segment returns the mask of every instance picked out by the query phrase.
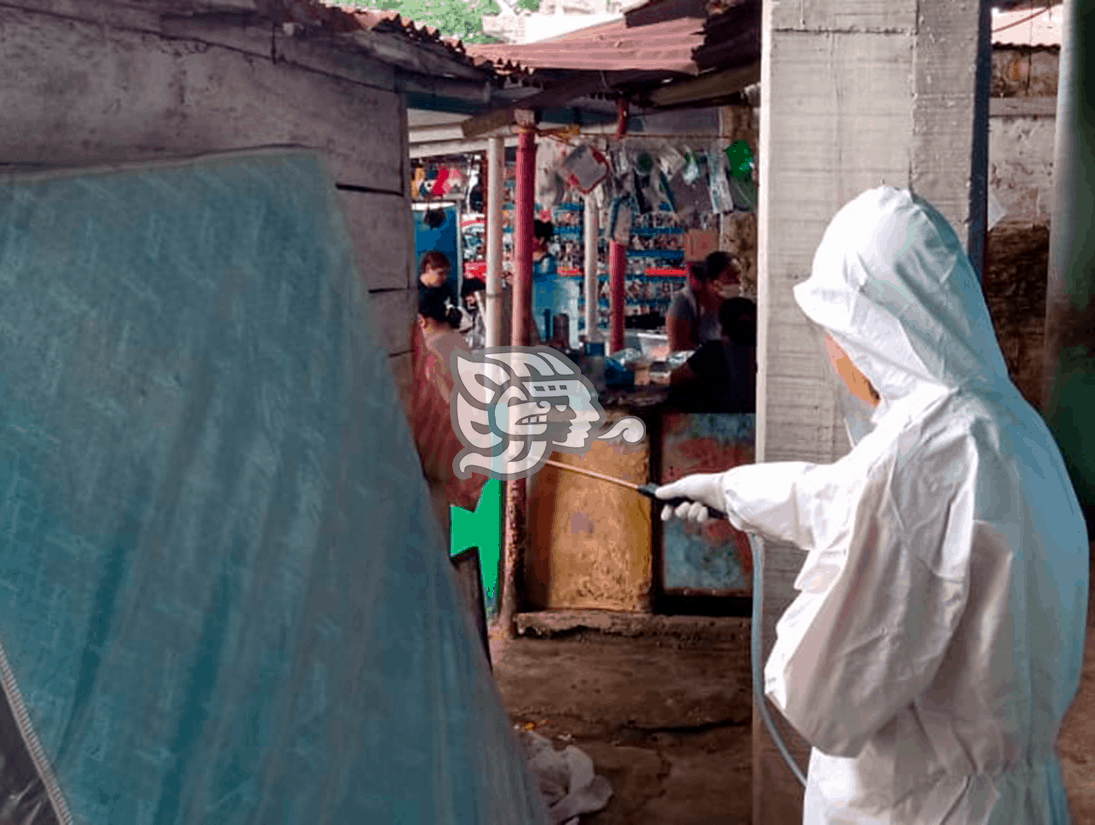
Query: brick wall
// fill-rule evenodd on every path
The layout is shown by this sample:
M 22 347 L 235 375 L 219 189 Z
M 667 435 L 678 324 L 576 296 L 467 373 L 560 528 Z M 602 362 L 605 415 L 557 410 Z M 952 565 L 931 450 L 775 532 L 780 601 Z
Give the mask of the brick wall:
M 1049 227 L 1045 225 L 1003 225 L 993 229 L 988 236 L 986 271 L 984 281 L 985 296 L 1011 377 L 1027 400 L 1037 408 L 1042 401 L 1043 353 L 1049 237 Z
M 1042 394 L 1046 288 L 1053 181 L 1052 172 L 1055 141 L 1055 118 L 1047 115 L 1004 115 L 990 118 L 990 191 L 1007 212 L 1001 222 L 988 234 L 984 292 L 1010 374 L 1025 398 L 1038 408 Z M 1059 58 L 1056 49 L 996 48 L 993 57 L 992 97 L 997 98 L 1026 99 L 1056 97 Z

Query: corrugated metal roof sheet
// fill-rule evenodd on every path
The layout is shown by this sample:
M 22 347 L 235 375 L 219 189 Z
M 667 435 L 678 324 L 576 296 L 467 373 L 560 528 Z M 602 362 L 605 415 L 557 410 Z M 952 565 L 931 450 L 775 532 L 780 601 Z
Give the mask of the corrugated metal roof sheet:
M 700 70 L 693 59 L 693 52 L 704 44 L 704 18 L 687 17 L 639 27 L 628 27 L 623 19 L 589 27 L 541 42 L 522 44 L 465 45 L 466 52 L 477 59 L 486 59 L 499 66 L 516 64 L 527 68 L 542 69 L 602 71 L 659 71 L 695 74 Z
M 1056 5 L 1051 7 L 1029 8 L 995 14 L 992 19 L 993 37 L 993 44 L 1000 46 L 1027 46 L 1031 47 L 1060 46 L 1063 20 L 1063 5 Z
M 471 66 L 476 66 L 488 71 L 494 67 L 487 61 L 470 55 L 458 38 L 445 38 L 435 27 L 418 24 L 396 12 L 365 9 L 359 6 L 340 5 L 336 3 L 324 3 L 319 0 L 279 0 L 282 22 L 298 24 L 307 27 L 317 27 L 334 34 L 352 34 L 358 31 L 367 31 L 395 36 L 445 53 L 451 58 Z M 271 4 L 266 7 L 268 14 L 271 7 L 277 5 Z

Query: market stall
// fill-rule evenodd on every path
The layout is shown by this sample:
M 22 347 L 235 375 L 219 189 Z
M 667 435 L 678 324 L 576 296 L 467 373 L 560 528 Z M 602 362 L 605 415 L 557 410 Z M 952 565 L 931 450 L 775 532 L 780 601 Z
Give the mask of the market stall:
M 539 137 L 537 153 L 536 218 L 551 223 L 555 232 L 549 250 L 567 298 L 558 308 L 568 315 L 568 345 L 575 350 L 586 341 L 606 340 L 610 325 L 609 245 L 614 239 L 626 249 L 624 318 L 630 344 L 647 350 L 665 332 L 665 314 L 675 292 L 686 284 L 687 267 L 718 247 L 720 216 L 753 211 L 756 203 L 752 151 L 745 141 L 737 141 L 724 150 L 717 134 L 616 137 L 570 130 L 544 131 Z M 418 215 L 428 217 L 436 211 L 447 216 L 457 210 L 459 229 L 459 277 L 486 278 L 485 160 L 482 152 L 416 160 L 411 189 Z M 503 185 L 503 273 L 512 273 L 516 159 L 516 149 L 506 150 Z M 585 290 L 586 209 L 597 209 L 596 330 L 587 330 Z M 572 160 L 576 155 L 596 158 L 582 167 Z M 420 233 L 416 240 L 424 248 L 428 233 Z
M 554 343 L 593 379 L 609 419 L 638 414 L 647 424 L 648 440 L 637 446 L 599 444 L 583 456 L 555 454 L 559 461 L 637 481 L 667 481 L 716 461 L 721 468 L 752 461 L 754 417 L 679 409 L 666 385 L 671 368 L 684 362 L 685 354 L 669 357 L 665 339 L 666 313 L 674 294 L 686 284 L 688 269 L 718 247 L 720 218 L 755 210 L 752 147 L 706 132 L 617 135 L 571 129 L 541 129 L 536 136 L 535 219 L 552 223 L 553 233 L 548 250 L 563 296 L 553 307 L 555 324 L 565 315 L 566 336 Z M 693 532 L 676 525 L 664 530 L 648 502 L 625 490 L 613 490 L 579 475 L 548 467 L 529 482 L 522 608 L 694 612 L 700 602 L 728 604 L 748 598 L 751 564 L 748 541 L 726 524 Z M 417 159 L 411 191 L 421 215 L 454 204 L 459 216 L 459 278 L 486 278 L 489 174 L 484 152 Z M 502 270 L 507 281 L 514 270 L 517 152 L 508 148 L 501 173 Z M 613 241 L 624 252 L 624 351 L 609 352 L 612 302 L 609 266 Z M 490 513 L 498 509 L 501 486 L 494 482 L 483 494 Z M 594 312 L 587 312 L 587 295 L 595 298 Z M 590 227 L 596 228 L 594 245 L 587 244 Z

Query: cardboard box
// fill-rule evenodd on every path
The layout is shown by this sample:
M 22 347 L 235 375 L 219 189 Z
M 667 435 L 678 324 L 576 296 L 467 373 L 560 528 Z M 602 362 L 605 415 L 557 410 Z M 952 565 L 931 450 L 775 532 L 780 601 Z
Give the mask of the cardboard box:
M 711 230 L 700 230 L 692 229 L 687 232 L 685 238 L 685 261 L 703 261 L 711 253 L 718 249 L 718 232 Z

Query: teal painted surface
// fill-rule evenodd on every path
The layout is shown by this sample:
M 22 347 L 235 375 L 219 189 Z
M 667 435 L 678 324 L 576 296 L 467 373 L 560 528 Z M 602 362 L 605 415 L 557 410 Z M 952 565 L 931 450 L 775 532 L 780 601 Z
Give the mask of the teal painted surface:
M 479 552 L 485 605 L 489 618 L 495 614 L 498 606 L 498 585 L 502 538 L 502 514 L 503 486 L 501 481 L 492 478 L 484 486 L 475 512 L 454 506 L 450 508 L 452 529 L 451 534 L 450 551 L 454 556 L 470 547 L 479 547 Z
M 39 739 L 78 825 L 324 823 L 543 823 L 542 810 L 449 567 L 417 456 L 369 306 L 361 303 L 333 183 L 312 152 L 272 152 L 116 172 L 5 178 L 0 191 L 0 635 Z
M 443 213 L 444 221 L 438 227 L 434 228 L 427 225 L 425 219 L 427 211 L 414 210 L 415 227 L 414 231 L 416 262 L 416 271 L 422 255 L 426 252 L 434 250 L 444 253 L 450 261 L 451 269 L 448 282 L 458 296 L 460 280 L 458 244 L 461 242 L 458 224 L 458 210 L 454 207 L 436 207 L 431 211 Z
M 1060 352 L 1053 393 L 1048 411 L 1047 419 L 1057 439 L 1078 496 L 1088 511 L 1090 520 L 1095 513 L 1095 353 L 1088 347 L 1076 347 Z M 1093 523 L 1088 529 L 1095 528 Z
M 752 585 L 751 552 L 745 539 L 724 522 L 695 527 L 675 519 L 663 524 L 663 587 L 668 590 L 697 589 L 725 591 L 750 591 Z M 663 438 L 663 479 L 667 470 L 677 470 L 676 478 L 684 473 L 722 471 L 739 463 L 743 448 L 751 454 L 755 436 L 755 415 L 705 414 L 689 414 L 673 418 L 677 425 L 670 425 L 668 417 Z
M 1063 39 L 1060 54 L 1054 167 L 1055 187 L 1050 242 L 1046 336 L 1047 374 L 1052 377 L 1044 401 L 1046 418 L 1057 440 L 1079 497 L 1087 512 L 1089 530 L 1095 535 L 1095 409 L 1095 234 L 1089 230 L 1095 221 L 1095 195 L 1090 184 L 1095 175 L 1095 0 L 1070 0 L 1064 4 Z

